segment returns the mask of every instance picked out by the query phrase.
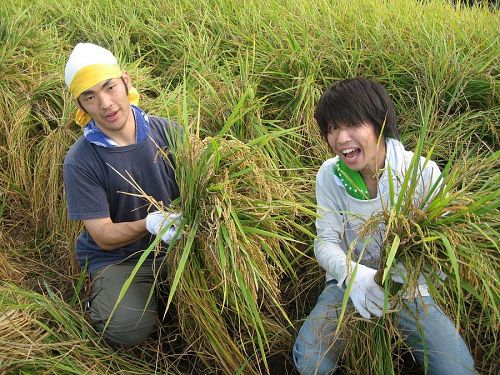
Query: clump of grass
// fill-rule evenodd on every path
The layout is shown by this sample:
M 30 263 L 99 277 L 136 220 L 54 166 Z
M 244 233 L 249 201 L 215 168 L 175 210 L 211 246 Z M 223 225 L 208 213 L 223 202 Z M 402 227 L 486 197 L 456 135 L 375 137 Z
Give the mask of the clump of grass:
M 17 286 L 13 284 L 1 282 L 0 289 L 0 366 L 2 373 L 17 374 L 35 373 L 54 374 L 68 373 L 75 374 L 101 374 L 110 373 L 137 374 L 151 374 L 161 369 L 147 361 L 143 361 L 129 353 L 116 351 L 99 338 L 84 318 L 82 311 L 76 311 L 49 290 L 48 295 L 43 295 Z M 163 368 L 170 373 L 180 373 L 173 367 L 168 367 Z
M 180 191 L 180 198 L 168 207 L 146 195 L 131 177 L 127 179 L 135 186 L 139 195 L 162 211 L 180 211 L 184 216 L 176 236 L 183 232 L 182 241 L 170 243 L 166 258 L 170 275 L 170 292 L 166 303 L 167 311 L 173 301 L 177 309 L 180 328 L 186 342 L 199 356 L 210 371 L 221 370 L 225 373 L 258 373 L 269 371 L 266 356 L 282 347 L 288 347 L 292 339 L 293 325 L 283 307 L 279 284 L 282 277 L 296 278 L 293 262 L 302 255 L 299 247 L 304 245 L 292 236 L 296 233 L 312 237 L 312 233 L 296 219 L 306 215 L 314 215 L 305 200 L 298 195 L 300 179 L 286 179 L 281 176 L 277 163 L 269 154 L 273 143 L 294 130 L 270 132 L 244 143 L 231 135 L 231 127 L 239 122 L 240 116 L 244 116 L 237 106 L 217 136 L 200 139 L 198 125 L 191 131 L 187 125 L 182 132 L 172 130 L 169 134 L 174 157 L 176 177 Z M 160 240 L 161 233 L 138 262 L 137 268 Z M 128 280 L 122 289 L 121 296 L 126 292 Z M 164 157 L 171 160 L 169 155 L 162 151 Z M 181 117 L 187 113 L 181 110 Z M 135 276 L 133 271 L 129 280 Z

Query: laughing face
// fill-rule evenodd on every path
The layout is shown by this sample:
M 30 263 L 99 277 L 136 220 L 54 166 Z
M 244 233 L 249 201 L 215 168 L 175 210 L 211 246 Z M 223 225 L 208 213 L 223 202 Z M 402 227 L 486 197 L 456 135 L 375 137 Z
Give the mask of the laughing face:
M 79 103 L 83 109 L 89 114 L 102 131 L 113 139 L 117 135 L 124 131 L 130 126 L 134 127 L 135 123 L 131 107 L 128 100 L 127 87 L 130 88 L 130 79 L 125 72 L 122 78 L 115 78 L 103 81 L 87 90 L 82 93 L 79 97 Z
M 360 172 L 365 180 L 372 179 L 377 170 L 383 168 L 385 163 L 385 143 L 383 137 L 379 141 L 373 126 L 367 122 L 354 126 L 329 124 L 327 138 L 328 143 L 333 152 L 341 158 L 350 169 L 356 171 Z

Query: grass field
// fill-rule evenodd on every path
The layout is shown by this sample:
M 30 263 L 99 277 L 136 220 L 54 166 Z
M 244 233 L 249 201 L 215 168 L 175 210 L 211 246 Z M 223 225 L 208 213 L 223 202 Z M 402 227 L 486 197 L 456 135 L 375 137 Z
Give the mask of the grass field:
M 446 1 L 206 0 L 136 1 L 6 0 L 0 4 L 0 281 L 0 374 L 207 373 L 293 373 L 291 350 L 298 327 L 321 291 L 324 275 L 313 258 L 315 173 L 324 159 L 330 157 L 313 119 L 314 106 L 322 91 L 337 80 L 358 75 L 372 78 L 385 85 L 395 102 L 402 140 L 407 148 L 420 147 L 423 156 L 429 153 L 445 172 L 449 195 L 442 195 L 416 226 L 432 239 L 430 261 L 441 262 L 450 275 L 440 288 L 433 291 L 436 300 L 453 319 L 471 349 L 480 374 L 499 374 L 497 337 L 499 331 L 499 195 L 499 118 L 500 16 L 494 5 L 460 6 Z M 176 152 L 190 162 L 177 167 L 188 236 L 168 254 L 172 281 L 176 287 L 161 332 L 144 345 L 131 350 L 113 349 L 103 342 L 86 321 L 84 307 L 89 285 L 75 262 L 74 240 L 82 225 L 67 220 L 62 179 L 62 162 L 69 147 L 82 133 L 73 120 L 75 106 L 64 84 L 64 65 L 75 43 L 94 42 L 113 51 L 141 94 L 141 105 L 147 112 L 173 119 L 191 130 L 192 139 Z M 377 341 L 396 354 L 378 353 L 370 342 L 354 341 L 352 354 L 345 357 L 345 373 L 405 373 L 401 358 L 407 359 L 397 341 Z M 405 232 L 395 224 L 387 241 Z M 212 247 L 220 250 L 217 256 L 210 257 Z M 398 214 L 408 217 L 403 206 Z

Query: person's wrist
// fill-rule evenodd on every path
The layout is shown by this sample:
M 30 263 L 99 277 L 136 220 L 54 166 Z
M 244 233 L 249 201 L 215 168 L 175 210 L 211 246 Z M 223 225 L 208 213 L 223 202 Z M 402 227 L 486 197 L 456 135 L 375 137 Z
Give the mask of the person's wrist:
M 147 234 L 149 232 L 147 227 L 146 218 L 142 219 L 140 219 L 139 222 L 138 226 L 143 234 Z

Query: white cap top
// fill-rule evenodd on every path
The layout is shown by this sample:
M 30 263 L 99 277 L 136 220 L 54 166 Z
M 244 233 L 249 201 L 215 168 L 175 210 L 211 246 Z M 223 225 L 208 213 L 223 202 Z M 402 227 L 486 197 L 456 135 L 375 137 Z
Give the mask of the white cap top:
M 68 87 L 69 88 L 77 72 L 87 66 L 96 64 L 119 65 L 114 55 L 107 49 L 91 43 L 79 43 L 74 48 L 69 58 L 65 67 L 65 82 Z

